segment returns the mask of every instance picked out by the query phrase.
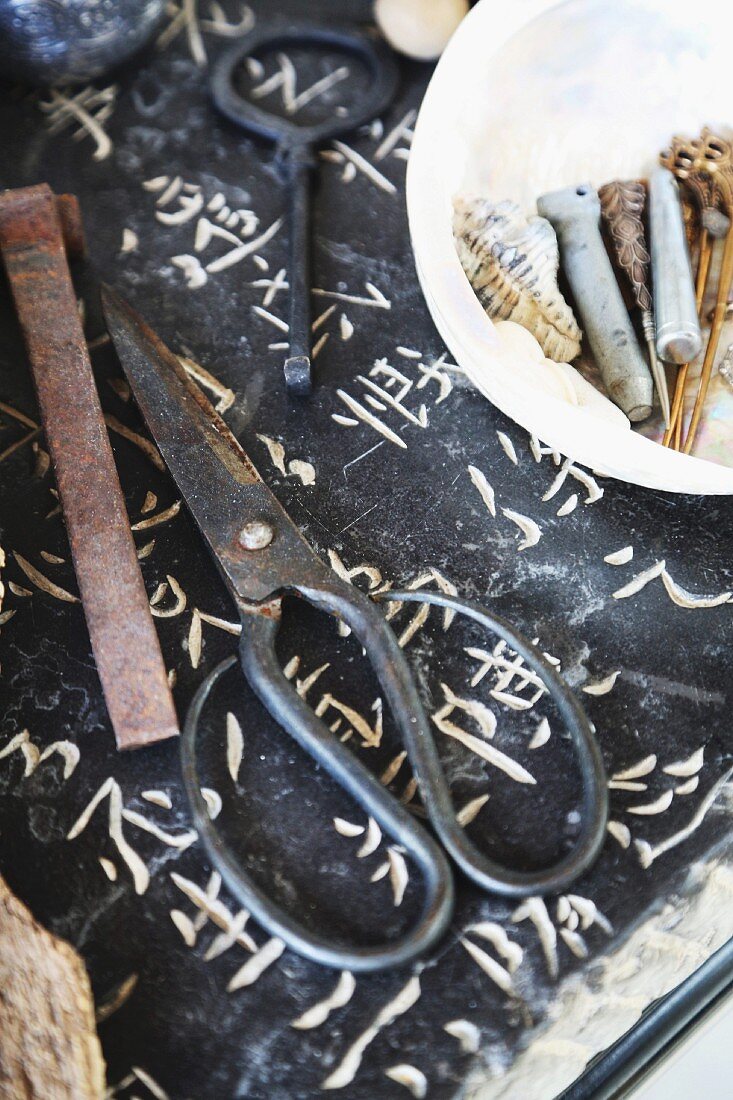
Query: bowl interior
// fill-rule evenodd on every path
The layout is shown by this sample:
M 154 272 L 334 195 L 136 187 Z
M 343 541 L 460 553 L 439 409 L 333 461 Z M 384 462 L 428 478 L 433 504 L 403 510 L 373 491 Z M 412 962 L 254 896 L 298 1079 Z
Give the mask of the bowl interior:
M 420 112 L 408 173 L 408 210 L 419 276 L 435 321 L 459 363 L 490 399 L 541 439 L 602 473 L 672 491 L 728 493 L 733 487 L 733 391 L 720 378 L 714 380 L 697 458 L 670 452 L 653 441 L 660 423 L 645 426 L 645 435 L 588 421 L 588 415 L 555 399 L 526 392 L 518 365 L 507 359 L 460 266 L 452 239 L 453 197 L 478 193 L 496 200 L 511 198 L 533 215 L 540 193 L 587 181 L 599 186 L 610 179 L 644 177 L 674 133 L 696 134 L 706 124 L 730 136 L 733 119 L 733 82 L 730 78 L 730 51 L 733 40 L 733 7 L 706 0 L 572 0 L 559 4 L 546 0 L 517 0 L 510 6 L 482 0 L 461 25 L 439 63 Z M 733 324 L 728 323 L 721 337 L 719 358 L 733 338 Z

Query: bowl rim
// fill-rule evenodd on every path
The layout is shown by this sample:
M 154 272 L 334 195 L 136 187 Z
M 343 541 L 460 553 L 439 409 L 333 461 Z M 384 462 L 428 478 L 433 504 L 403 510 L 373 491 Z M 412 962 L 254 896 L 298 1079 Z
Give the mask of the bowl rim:
M 509 359 L 500 357 L 501 346 L 493 323 L 485 313 L 462 268 L 452 236 L 453 197 L 446 176 L 446 155 L 457 155 L 455 116 L 467 91 L 476 64 L 486 64 L 514 35 L 539 16 L 564 5 L 568 0 L 516 0 L 510 5 L 497 6 L 492 0 L 479 0 L 457 28 L 433 73 L 419 111 L 407 168 L 406 199 L 409 228 L 419 282 L 435 325 L 457 363 L 495 406 L 547 445 L 601 475 L 671 493 L 714 495 L 733 494 L 733 468 L 663 448 L 657 443 L 634 432 L 603 421 L 546 393 L 534 394 L 513 379 Z

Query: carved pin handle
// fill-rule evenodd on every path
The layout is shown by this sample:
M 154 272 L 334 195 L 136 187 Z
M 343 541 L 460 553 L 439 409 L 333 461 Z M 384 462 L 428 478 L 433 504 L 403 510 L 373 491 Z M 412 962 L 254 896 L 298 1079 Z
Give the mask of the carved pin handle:
M 666 425 L 669 424 L 670 413 L 668 389 L 664 369 L 657 356 L 653 303 L 650 285 L 650 256 L 647 247 L 643 218 L 647 194 L 643 180 L 613 181 L 600 188 L 598 193 L 604 222 L 608 229 L 617 266 L 624 274 L 630 286 L 636 305 L 640 312 L 643 332 L 648 351 L 649 362 L 659 396 Z

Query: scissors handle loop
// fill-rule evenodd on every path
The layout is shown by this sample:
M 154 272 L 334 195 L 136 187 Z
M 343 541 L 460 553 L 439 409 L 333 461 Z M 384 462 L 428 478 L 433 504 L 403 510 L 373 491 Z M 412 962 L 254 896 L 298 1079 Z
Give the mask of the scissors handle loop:
M 256 27 L 222 55 L 214 66 L 210 84 L 212 97 L 217 108 L 235 124 L 286 149 L 306 145 L 316 145 L 347 133 L 372 120 L 389 105 L 397 88 L 398 70 L 389 47 L 375 32 L 347 27 L 292 23 L 278 24 L 269 23 Z M 329 109 L 328 117 L 319 123 L 303 125 L 264 109 L 238 92 L 235 85 L 236 72 L 247 57 L 265 50 L 286 49 L 295 47 L 329 48 L 350 55 L 367 68 L 370 85 L 357 102 L 347 105 L 338 114 Z
M 446 932 L 454 909 L 454 887 L 451 869 L 441 848 L 408 811 L 314 713 L 283 674 L 274 650 L 278 621 L 258 615 L 243 613 L 240 657 L 247 680 L 279 723 L 378 823 L 402 847 L 421 873 L 425 894 L 421 915 L 412 929 L 393 942 L 384 945 L 342 946 L 304 926 L 266 895 L 242 867 L 241 860 L 210 819 L 203 799 L 196 761 L 196 742 L 201 712 L 215 684 L 237 662 L 234 656 L 214 669 L 198 689 L 185 720 L 180 745 L 184 783 L 192 809 L 194 824 L 207 852 L 235 897 L 271 935 L 280 937 L 292 950 L 323 965 L 359 973 L 402 966 L 427 952 Z M 394 636 L 375 606 L 371 605 L 386 629 L 383 638 L 396 644 Z M 410 716 L 400 709 L 402 733 Z
M 501 865 L 482 853 L 458 823 L 445 776 L 431 735 L 417 736 L 407 748 L 430 820 L 444 847 L 464 873 L 487 892 L 513 898 L 543 895 L 563 891 L 586 871 L 596 859 L 605 840 L 608 815 L 608 787 L 600 748 L 589 719 L 573 693 L 554 667 L 531 641 L 508 622 L 478 603 L 448 594 L 422 590 L 385 592 L 379 599 L 391 601 L 427 603 L 463 614 L 504 640 L 541 679 L 559 712 L 573 745 L 580 771 L 583 800 L 579 833 L 570 850 L 551 867 L 527 871 Z

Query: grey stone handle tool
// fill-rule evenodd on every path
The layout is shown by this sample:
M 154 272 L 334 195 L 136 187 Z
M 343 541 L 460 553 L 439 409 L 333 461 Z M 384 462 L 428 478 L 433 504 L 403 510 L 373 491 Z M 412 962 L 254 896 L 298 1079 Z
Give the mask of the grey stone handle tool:
M 537 201 L 538 212 L 552 223 L 558 237 L 561 259 L 586 334 L 609 396 L 634 423 L 645 419 L 651 414 L 653 385 L 651 374 L 642 352 L 602 239 L 600 227 L 601 210 L 598 195 L 589 183 L 542 195 Z

